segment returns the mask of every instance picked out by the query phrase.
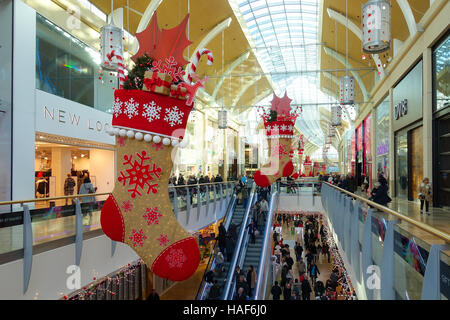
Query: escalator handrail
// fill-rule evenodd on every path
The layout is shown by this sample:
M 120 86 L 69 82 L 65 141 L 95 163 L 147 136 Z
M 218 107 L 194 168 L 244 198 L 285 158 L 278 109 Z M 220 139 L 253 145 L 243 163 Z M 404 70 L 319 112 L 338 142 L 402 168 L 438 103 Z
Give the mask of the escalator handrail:
M 250 238 L 250 233 L 246 232 L 242 243 L 240 247 L 240 252 L 237 261 L 236 265 L 240 267 L 241 271 L 243 269 L 243 265 L 245 261 L 245 258 L 247 253 L 248 245 Z M 230 288 L 229 296 L 230 297 L 226 298 L 232 300 L 233 299 L 236 288 L 236 279 L 232 278 L 232 282 Z M 255 196 L 250 204 L 250 208 L 253 208 L 255 203 L 257 199 L 257 196 Z M 249 222 L 247 221 L 245 228 L 248 226 Z
M 202 281 L 197 292 L 196 297 L 197 300 L 205 298 L 204 297 L 204 293 L 206 288 L 205 283 L 206 283 L 205 278 L 206 273 L 210 270 L 212 266 L 215 266 L 215 255 L 214 253 L 218 245 L 218 240 L 216 239 L 214 243 L 213 249 L 210 256 L 203 276 L 202 277 Z M 228 230 L 229 221 L 231 221 L 230 216 L 231 218 L 230 212 L 234 212 L 234 209 L 237 201 L 237 197 L 235 191 L 235 185 L 232 190 L 232 198 L 230 201 L 226 210 L 226 213 L 223 219 L 224 219 L 224 225 Z
M 269 246 L 271 251 L 270 241 L 269 236 L 270 238 L 270 228 L 272 228 L 274 212 L 275 202 L 275 198 L 278 194 L 279 191 L 275 191 L 272 195 L 268 215 L 269 215 L 267 220 L 266 225 L 262 247 L 262 252 L 259 263 L 258 268 L 257 279 L 255 287 L 253 299 L 256 299 L 261 290 L 263 283 L 264 270 L 263 269 L 264 263 L 266 259 Z M 266 269 L 265 272 L 269 272 Z
M 251 209 L 251 205 L 253 202 L 254 197 L 256 192 L 255 183 L 253 183 L 251 194 L 248 203 L 245 214 L 242 221 L 237 243 L 236 243 L 232 261 L 229 268 L 226 282 L 223 294 L 222 295 L 223 299 L 221 300 L 226 300 L 229 295 L 233 278 L 234 273 L 239 255 L 243 241 L 246 229 L 247 223 Z

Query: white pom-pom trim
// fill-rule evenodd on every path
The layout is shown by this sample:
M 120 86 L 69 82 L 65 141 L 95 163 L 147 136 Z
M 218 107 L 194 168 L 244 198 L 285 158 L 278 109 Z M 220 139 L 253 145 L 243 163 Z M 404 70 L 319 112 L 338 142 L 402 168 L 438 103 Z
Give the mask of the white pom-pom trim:
M 168 138 L 164 138 L 163 141 L 163 145 L 167 146 L 171 144 L 171 140 Z
M 156 143 L 160 143 L 162 139 L 161 138 L 160 136 L 154 136 L 153 138 L 153 142 Z
M 120 129 L 116 128 L 114 128 L 113 131 L 114 135 L 118 136 L 120 131 Z
M 135 139 L 141 141 L 144 137 L 143 133 L 139 132 L 138 131 L 135 135 Z
M 132 137 L 133 139 L 135 135 L 134 131 L 130 130 L 128 130 L 127 133 L 127 137 L 131 139 Z
M 151 137 L 153 136 L 149 134 L 145 134 L 144 137 L 144 141 L 147 142 L 151 142 L 153 137 Z
M 125 137 L 127 133 L 128 132 L 124 129 L 120 129 L 119 134 L 121 137 Z
M 182 142 L 178 145 L 182 148 L 185 148 L 187 146 L 187 142 L 188 141 L 185 140 L 181 141 Z
M 177 140 L 172 140 L 171 144 L 172 144 L 173 147 L 175 147 L 179 145 L 179 141 Z

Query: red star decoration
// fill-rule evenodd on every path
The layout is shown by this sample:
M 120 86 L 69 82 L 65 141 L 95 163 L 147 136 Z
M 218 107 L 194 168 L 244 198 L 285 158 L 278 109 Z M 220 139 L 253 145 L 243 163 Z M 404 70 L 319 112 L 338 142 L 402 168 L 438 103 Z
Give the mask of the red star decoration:
M 271 109 L 269 110 L 276 111 L 278 116 L 282 115 L 289 116 L 290 116 L 291 109 L 290 104 L 292 100 L 293 99 L 288 98 L 287 96 L 287 92 L 285 92 L 285 94 L 283 98 L 281 98 L 277 97 L 274 92 L 274 97 L 271 103 L 272 105 Z

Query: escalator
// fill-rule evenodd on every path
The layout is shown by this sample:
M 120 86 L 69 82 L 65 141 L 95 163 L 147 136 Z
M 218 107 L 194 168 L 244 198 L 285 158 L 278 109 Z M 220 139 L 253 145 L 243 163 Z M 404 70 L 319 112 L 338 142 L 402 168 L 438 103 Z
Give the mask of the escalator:
M 250 210 L 254 197 L 255 189 L 253 186 L 246 209 L 242 204 L 237 204 L 236 194 L 234 194 L 227 209 L 226 214 L 223 220 L 224 227 L 228 231 L 232 222 L 236 227 L 236 233 L 240 234 L 246 212 Z M 215 270 L 215 275 L 214 280 L 217 280 L 219 284 L 223 284 L 229 275 L 230 267 L 237 254 L 235 250 L 239 247 L 236 245 L 232 261 L 226 261 L 226 255 L 224 254 L 225 259 L 224 264 L 224 270 L 221 274 L 216 268 L 216 263 L 214 254 L 212 254 L 205 269 L 204 275 L 196 296 L 196 300 L 205 300 L 207 296 L 211 284 L 208 284 L 205 279 L 207 273 L 211 270 Z M 216 239 L 212 252 L 214 252 L 218 246 L 218 242 Z
M 263 234 L 255 238 L 255 243 L 251 243 L 248 229 L 240 230 L 239 237 L 235 252 L 237 256 L 233 258 L 233 261 L 229 268 L 234 271 L 237 266 L 246 273 L 249 266 L 253 266 L 257 273 L 257 283 L 267 283 L 267 270 L 272 270 L 267 267 L 267 260 L 272 255 L 267 253 L 271 244 L 270 240 L 272 236 L 272 219 L 273 217 L 275 197 L 278 193 L 276 190 L 278 188 L 273 185 L 272 189 L 272 193 L 269 204 L 269 211 L 266 219 L 266 223 L 263 229 Z M 223 295 L 222 296 L 223 300 L 233 300 L 236 292 L 236 280 L 232 274 L 228 274 L 227 282 L 225 283 Z M 251 222 L 250 213 L 248 209 L 242 221 L 244 221 L 244 228 Z M 255 291 L 250 299 L 258 298 Z M 251 204 L 257 200 L 252 198 Z

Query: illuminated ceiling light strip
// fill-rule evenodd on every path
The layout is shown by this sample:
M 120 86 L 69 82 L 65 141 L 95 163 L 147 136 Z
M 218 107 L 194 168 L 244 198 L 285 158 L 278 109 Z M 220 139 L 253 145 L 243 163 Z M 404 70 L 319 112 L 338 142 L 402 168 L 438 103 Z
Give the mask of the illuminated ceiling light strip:
M 246 60 L 247 60 L 250 54 L 249 50 L 235 60 L 224 72 L 220 77 L 220 79 L 217 84 L 214 90 L 212 97 L 214 99 L 216 99 L 217 93 L 218 95 L 219 90 L 223 83 L 225 79 L 225 77 L 229 76 L 229 75 L 233 69 L 234 69 L 240 64 Z
M 324 47 L 324 50 L 327 55 L 331 55 L 332 56 L 341 63 L 345 65 L 349 68 L 353 69 L 352 65 L 348 62 L 346 64 L 346 59 L 339 53 L 327 47 Z M 364 96 L 364 101 L 368 101 L 369 99 L 369 95 L 367 90 L 363 82 L 363 81 L 357 72 L 353 71 L 351 71 L 352 74 L 358 83 Z
M 200 49 L 205 48 L 206 48 L 210 41 L 214 39 L 216 36 L 229 27 L 232 21 L 232 20 L 231 16 L 220 23 L 218 24 L 210 31 L 208 33 L 200 42 L 195 49 L 189 61 L 193 61 L 196 54 Z M 190 70 L 191 63 L 189 63 L 186 68 L 186 70 Z M 186 74 L 184 78 L 185 82 L 187 79 L 188 75 Z
M 327 12 L 330 18 L 338 22 L 345 27 L 347 22 L 345 17 L 341 14 L 329 8 L 327 8 Z M 355 24 L 354 22 L 349 20 L 348 23 L 348 29 L 351 31 L 362 41 L 362 29 Z M 373 54 L 371 55 L 377 67 L 378 72 L 380 73 L 380 77 L 382 78 L 385 76 L 385 72 L 378 54 Z

